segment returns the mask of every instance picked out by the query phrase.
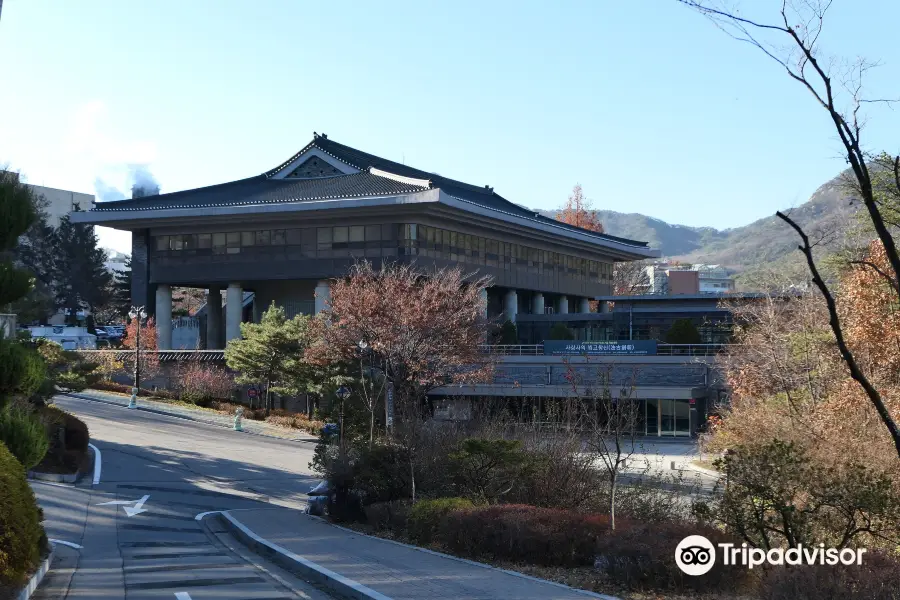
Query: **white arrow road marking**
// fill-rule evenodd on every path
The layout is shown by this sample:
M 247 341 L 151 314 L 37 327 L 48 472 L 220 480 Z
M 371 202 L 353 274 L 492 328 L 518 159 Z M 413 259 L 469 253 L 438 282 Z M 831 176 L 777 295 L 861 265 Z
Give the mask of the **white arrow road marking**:
M 145 502 L 149 499 L 150 495 L 144 495 L 140 500 L 132 501 L 125 501 L 119 500 L 106 502 L 97 504 L 98 505 L 122 505 L 126 513 L 129 517 L 134 516 L 147 511 L 142 508 Z M 126 506 L 134 503 L 134 506 Z
M 175 594 L 176 600 L 192 600 L 190 595 L 186 592 L 176 592 Z
M 75 543 L 62 540 L 54 539 L 48 539 L 48 541 L 54 544 L 59 544 L 67 546 L 76 549 L 81 549 L 84 547 L 80 545 Z

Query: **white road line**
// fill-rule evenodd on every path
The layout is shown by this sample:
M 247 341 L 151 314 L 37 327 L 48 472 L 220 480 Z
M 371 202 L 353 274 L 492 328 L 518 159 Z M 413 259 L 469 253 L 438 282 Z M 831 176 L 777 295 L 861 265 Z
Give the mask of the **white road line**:
M 48 541 L 54 544 L 59 544 L 67 546 L 76 549 L 81 549 L 84 547 L 80 545 L 75 543 L 62 540 L 54 539 L 49 539 Z
M 203 512 L 196 515 L 195 518 L 196 521 L 200 521 L 205 517 L 208 515 L 221 513 L 223 511 L 206 511 L 208 512 Z
M 186 592 L 176 592 L 175 595 L 176 600 L 192 600 L 190 595 Z
M 89 447 L 93 449 L 94 453 L 94 466 L 93 481 L 93 485 L 97 486 L 100 482 L 101 470 L 101 454 L 98 448 L 94 444 L 88 443 Z

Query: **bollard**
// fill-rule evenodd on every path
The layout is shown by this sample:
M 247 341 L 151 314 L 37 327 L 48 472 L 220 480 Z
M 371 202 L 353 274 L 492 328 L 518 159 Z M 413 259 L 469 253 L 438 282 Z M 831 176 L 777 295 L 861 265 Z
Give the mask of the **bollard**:
M 243 411 L 243 407 L 238 407 L 236 410 L 233 429 L 236 431 L 243 431 L 241 423 Z
M 127 408 L 133 409 L 137 409 L 137 404 L 136 400 L 137 400 L 138 391 L 139 391 L 137 387 L 132 387 L 132 392 L 130 400 Z

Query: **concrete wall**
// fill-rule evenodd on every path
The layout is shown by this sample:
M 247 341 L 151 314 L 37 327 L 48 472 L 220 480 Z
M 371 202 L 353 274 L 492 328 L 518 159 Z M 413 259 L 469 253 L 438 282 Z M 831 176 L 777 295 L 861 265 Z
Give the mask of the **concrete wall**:
M 58 227 L 60 219 L 74 210 L 88 211 L 94 207 L 95 198 L 93 195 L 41 186 L 33 185 L 31 187 L 35 193 L 43 197 L 47 203 L 45 210 L 48 215 L 48 224 L 54 227 Z

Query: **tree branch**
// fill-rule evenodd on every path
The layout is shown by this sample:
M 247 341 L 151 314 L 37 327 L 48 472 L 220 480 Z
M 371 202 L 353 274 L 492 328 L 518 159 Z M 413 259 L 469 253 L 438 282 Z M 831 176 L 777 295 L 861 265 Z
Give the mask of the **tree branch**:
M 829 323 L 835 336 L 839 351 L 850 371 L 851 377 L 859 383 L 872 403 L 891 436 L 899 457 L 900 455 L 900 431 L 878 390 L 871 383 L 857 363 L 854 355 L 846 343 L 840 323 L 835 300 L 830 290 L 821 277 L 814 260 L 808 236 L 796 222 L 779 210 L 776 215 L 794 229 L 803 241 L 799 248 L 806 258 L 809 270 L 813 276 L 813 282 L 818 288 L 825 299 L 830 318 Z

